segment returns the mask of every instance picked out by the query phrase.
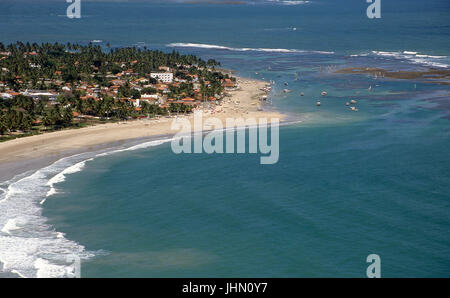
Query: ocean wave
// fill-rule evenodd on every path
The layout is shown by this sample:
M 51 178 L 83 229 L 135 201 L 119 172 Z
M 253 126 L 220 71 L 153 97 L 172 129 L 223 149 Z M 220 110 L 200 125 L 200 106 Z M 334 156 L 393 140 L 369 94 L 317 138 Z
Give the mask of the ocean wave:
M 302 5 L 310 3 L 310 1 L 306 1 L 298 0 L 299 1 L 291 0 L 267 0 L 267 2 L 272 3 L 276 3 L 282 5 Z
M 105 152 L 97 154 L 95 157 L 100 157 L 118 153 L 122 152 L 139 150 L 140 149 L 144 149 L 164 144 L 171 141 L 175 138 L 165 138 L 163 139 L 155 140 L 146 142 L 129 147 L 121 149 L 109 150 Z
M 334 52 L 324 51 L 311 51 L 307 50 L 287 49 L 263 48 L 236 48 L 217 45 L 208 44 L 186 43 L 170 43 L 165 46 L 170 47 L 181 48 L 179 47 L 194 48 L 213 49 L 222 50 L 235 51 L 246 52 L 250 51 L 257 52 L 280 53 L 301 53 L 305 54 L 309 53 L 322 54 L 334 54 Z
M 425 66 L 443 68 L 449 68 L 448 60 L 448 56 L 437 56 L 422 54 L 418 52 L 412 51 L 400 51 L 396 52 L 380 51 L 372 51 L 368 53 L 349 55 L 352 57 L 363 57 L 370 56 L 385 57 L 400 60 L 404 60 L 414 64 L 425 65 Z
M 42 205 L 49 196 L 57 193 L 55 185 L 66 180 L 67 176 L 81 171 L 85 168 L 86 163 L 100 157 L 122 152 L 138 150 L 160 145 L 170 141 L 174 138 L 163 138 L 119 149 L 111 148 L 96 152 L 79 154 L 63 158 L 48 166 L 31 173 L 21 174 L 10 180 L 0 184 L 0 242 L 0 262 L 3 266 L 3 271 L 13 273 L 25 278 L 34 277 L 67 277 L 74 273 L 74 265 L 66 260 L 75 255 L 83 259 L 87 259 L 106 253 L 102 251 L 85 251 L 85 247 L 73 241 L 66 239 L 64 233 L 55 231 L 53 227 L 47 224 L 47 219 L 42 216 Z
M 66 257 L 74 254 L 89 258 L 93 253 L 85 252 L 84 247 L 61 236 L 46 222 L 46 218 L 42 216 L 42 211 L 39 202 L 48 187 L 46 183 L 49 176 L 67 167 L 71 159 L 63 159 L 28 176 L 11 181 L 4 198 L 0 203 L 0 247 L 0 261 L 3 265 L 3 271 L 11 272 L 23 277 L 35 277 L 39 276 L 54 277 L 65 277 L 64 271 L 72 265 L 65 262 Z M 42 266 L 36 268 L 34 264 L 39 258 L 54 264 L 50 267 Z

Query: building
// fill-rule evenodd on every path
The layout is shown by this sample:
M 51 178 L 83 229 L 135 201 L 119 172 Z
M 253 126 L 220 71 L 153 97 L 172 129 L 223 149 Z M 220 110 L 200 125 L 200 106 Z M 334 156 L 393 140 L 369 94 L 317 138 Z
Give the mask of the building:
M 225 79 L 223 83 L 224 84 L 222 84 L 226 91 L 227 90 L 232 90 L 236 89 L 237 85 L 236 83 L 229 79 Z
M 140 99 L 127 99 L 128 101 L 132 103 L 135 108 L 136 106 L 136 108 L 140 106 Z
M 151 72 L 150 77 L 161 81 L 165 83 L 172 83 L 173 81 L 173 73 L 169 72 L 162 72 L 158 73 L 152 73 Z
M 161 66 L 158 68 L 160 71 L 169 72 L 170 72 L 170 67 L 166 66 Z
M 22 93 L 21 91 L 22 95 L 31 97 L 36 100 L 42 99 L 40 98 L 42 97 L 47 97 L 48 99 L 52 101 L 56 101 L 58 94 L 49 92 L 45 90 L 27 90 L 23 92 Z
M 0 97 L 3 99 L 10 99 L 14 97 L 12 94 L 6 93 L 0 93 Z
M 113 81 L 112 79 L 111 84 L 116 85 L 122 86 L 126 84 L 126 81 L 118 79 L 114 80 Z
M 158 100 L 159 98 L 160 97 L 156 94 L 141 94 L 141 100 L 147 99 Z

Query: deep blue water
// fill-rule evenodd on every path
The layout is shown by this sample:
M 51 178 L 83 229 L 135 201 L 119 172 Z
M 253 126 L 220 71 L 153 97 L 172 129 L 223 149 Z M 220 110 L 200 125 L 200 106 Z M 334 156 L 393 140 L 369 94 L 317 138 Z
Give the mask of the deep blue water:
M 301 5 L 259 2 L 243 5 L 206 5 L 84 2 L 81 20 L 69 20 L 63 16 L 67 5 L 62 1 L 51 2 L 2 1 L 0 8 L 1 41 L 80 42 L 99 40 L 114 47 L 136 45 L 185 52 L 216 59 L 243 76 L 275 81 L 271 99 L 275 107 L 302 122 L 280 128 L 280 159 L 276 165 L 260 165 L 258 155 L 197 155 L 173 155 L 169 144 L 119 152 L 86 161 L 83 170 L 66 175 L 64 181 L 55 185 L 57 193 L 49 197 L 37 214 L 48 220 L 39 227 L 64 233 L 68 243 L 59 240 L 47 244 L 53 254 L 82 250 L 97 255 L 82 262 L 82 277 L 365 277 L 367 256 L 373 253 L 381 255 L 383 277 L 448 277 L 450 272 L 450 223 L 449 86 L 413 81 L 376 78 L 369 76 L 339 75 L 324 71 L 328 66 L 345 67 L 355 66 L 415 70 L 431 67 L 449 67 L 450 7 L 448 1 L 382 1 L 382 20 L 368 20 L 365 14 L 366 1 L 339 1 L 323 0 Z M 21 214 L 17 225 L 30 226 L 29 231 L 12 230 L 25 239 L 17 243 L 0 231 L 0 259 L 6 258 L 1 249 L 39 247 L 41 242 L 27 242 L 27 238 L 34 233 L 27 217 Z M 53 176 L 74 163 L 91 156 L 73 158 L 33 178 L 33 200 L 40 201 L 49 188 L 45 183 Z M 20 273 L 34 275 L 33 261 L 47 257 L 30 248 L 16 267 Z M 358 113 L 350 112 L 344 105 L 350 99 L 358 100 Z M 26 191 L 14 207 L 26 204 Z M 293 92 L 286 95 L 282 92 L 286 81 Z M 285 51 L 255 50 L 260 48 L 291 50 Z M 326 98 L 319 97 L 322 90 L 329 92 Z M 319 98 L 323 103 L 319 109 L 315 104 Z

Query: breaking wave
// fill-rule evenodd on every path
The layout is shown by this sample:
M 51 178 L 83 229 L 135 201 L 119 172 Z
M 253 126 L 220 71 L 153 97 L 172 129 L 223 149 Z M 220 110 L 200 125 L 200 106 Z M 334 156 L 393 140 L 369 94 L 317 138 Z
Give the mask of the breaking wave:
M 395 59 L 400 60 L 404 60 L 414 64 L 417 64 L 432 67 L 445 68 L 449 68 L 449 60 L 447 56 L 437 56 L 422 54 L 418 52 L 412 51 L 395 52 L 379 51 L 371 51 L 371 52 L 359 54 L 351 55 L 351 57 L 365 57 L 370 56 L 383 57 Z
M 262 48 L 236 48 L 217 45 L 206 44 L 188 43 L 172 43 L 165 45 L 168 47 L 182 48 L 180 47 L 193 48 L 213 49 L 222 50 L 235 51 L 246 52 L 251 51 L 256 52 L 260 52 L 283 53 L 301 53 L 306 54 L 310 53 L 321 54 L 334 54 L 334 52 L 322 51 L 296 50 L 298 49 L 284 49 Z
M 82 171 L 87 163 L 98 157 L 114 154 L 119 152 L 137 150 L 159 145 L 173 140 L 169 138 L 147 142 L 122 149 L 109 149 L 98 152 L 85 153 L 63 158 L 48 166 L 36 171 L 19 175 L 9 181 L 0 183 L 0 269 L 4 272 L 9 272 L 24 278 L 41 277 L 72 277 L 75 269 L 72 261 L 74 255 L 85 260 L 105 252 L 99 251 L 87 251 L 84 246 L 65 238 L 64 233 L 55 231 L 54 227 L 47 223 L 47 219 L 42 214 L 42 206 L 49 197 L 57 192 L 56 185 L 66 180 L 66 176 Z

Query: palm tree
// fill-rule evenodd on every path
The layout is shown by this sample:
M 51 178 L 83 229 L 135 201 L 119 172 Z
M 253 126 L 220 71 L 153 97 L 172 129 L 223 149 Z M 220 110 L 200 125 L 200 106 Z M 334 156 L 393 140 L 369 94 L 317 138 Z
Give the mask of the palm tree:
M 8 124 L 6 116 L 7 115 L 2 112 L 1 116 L 0 117 L 0 134 L 3 135 L 9 130 L 8 128 Z

